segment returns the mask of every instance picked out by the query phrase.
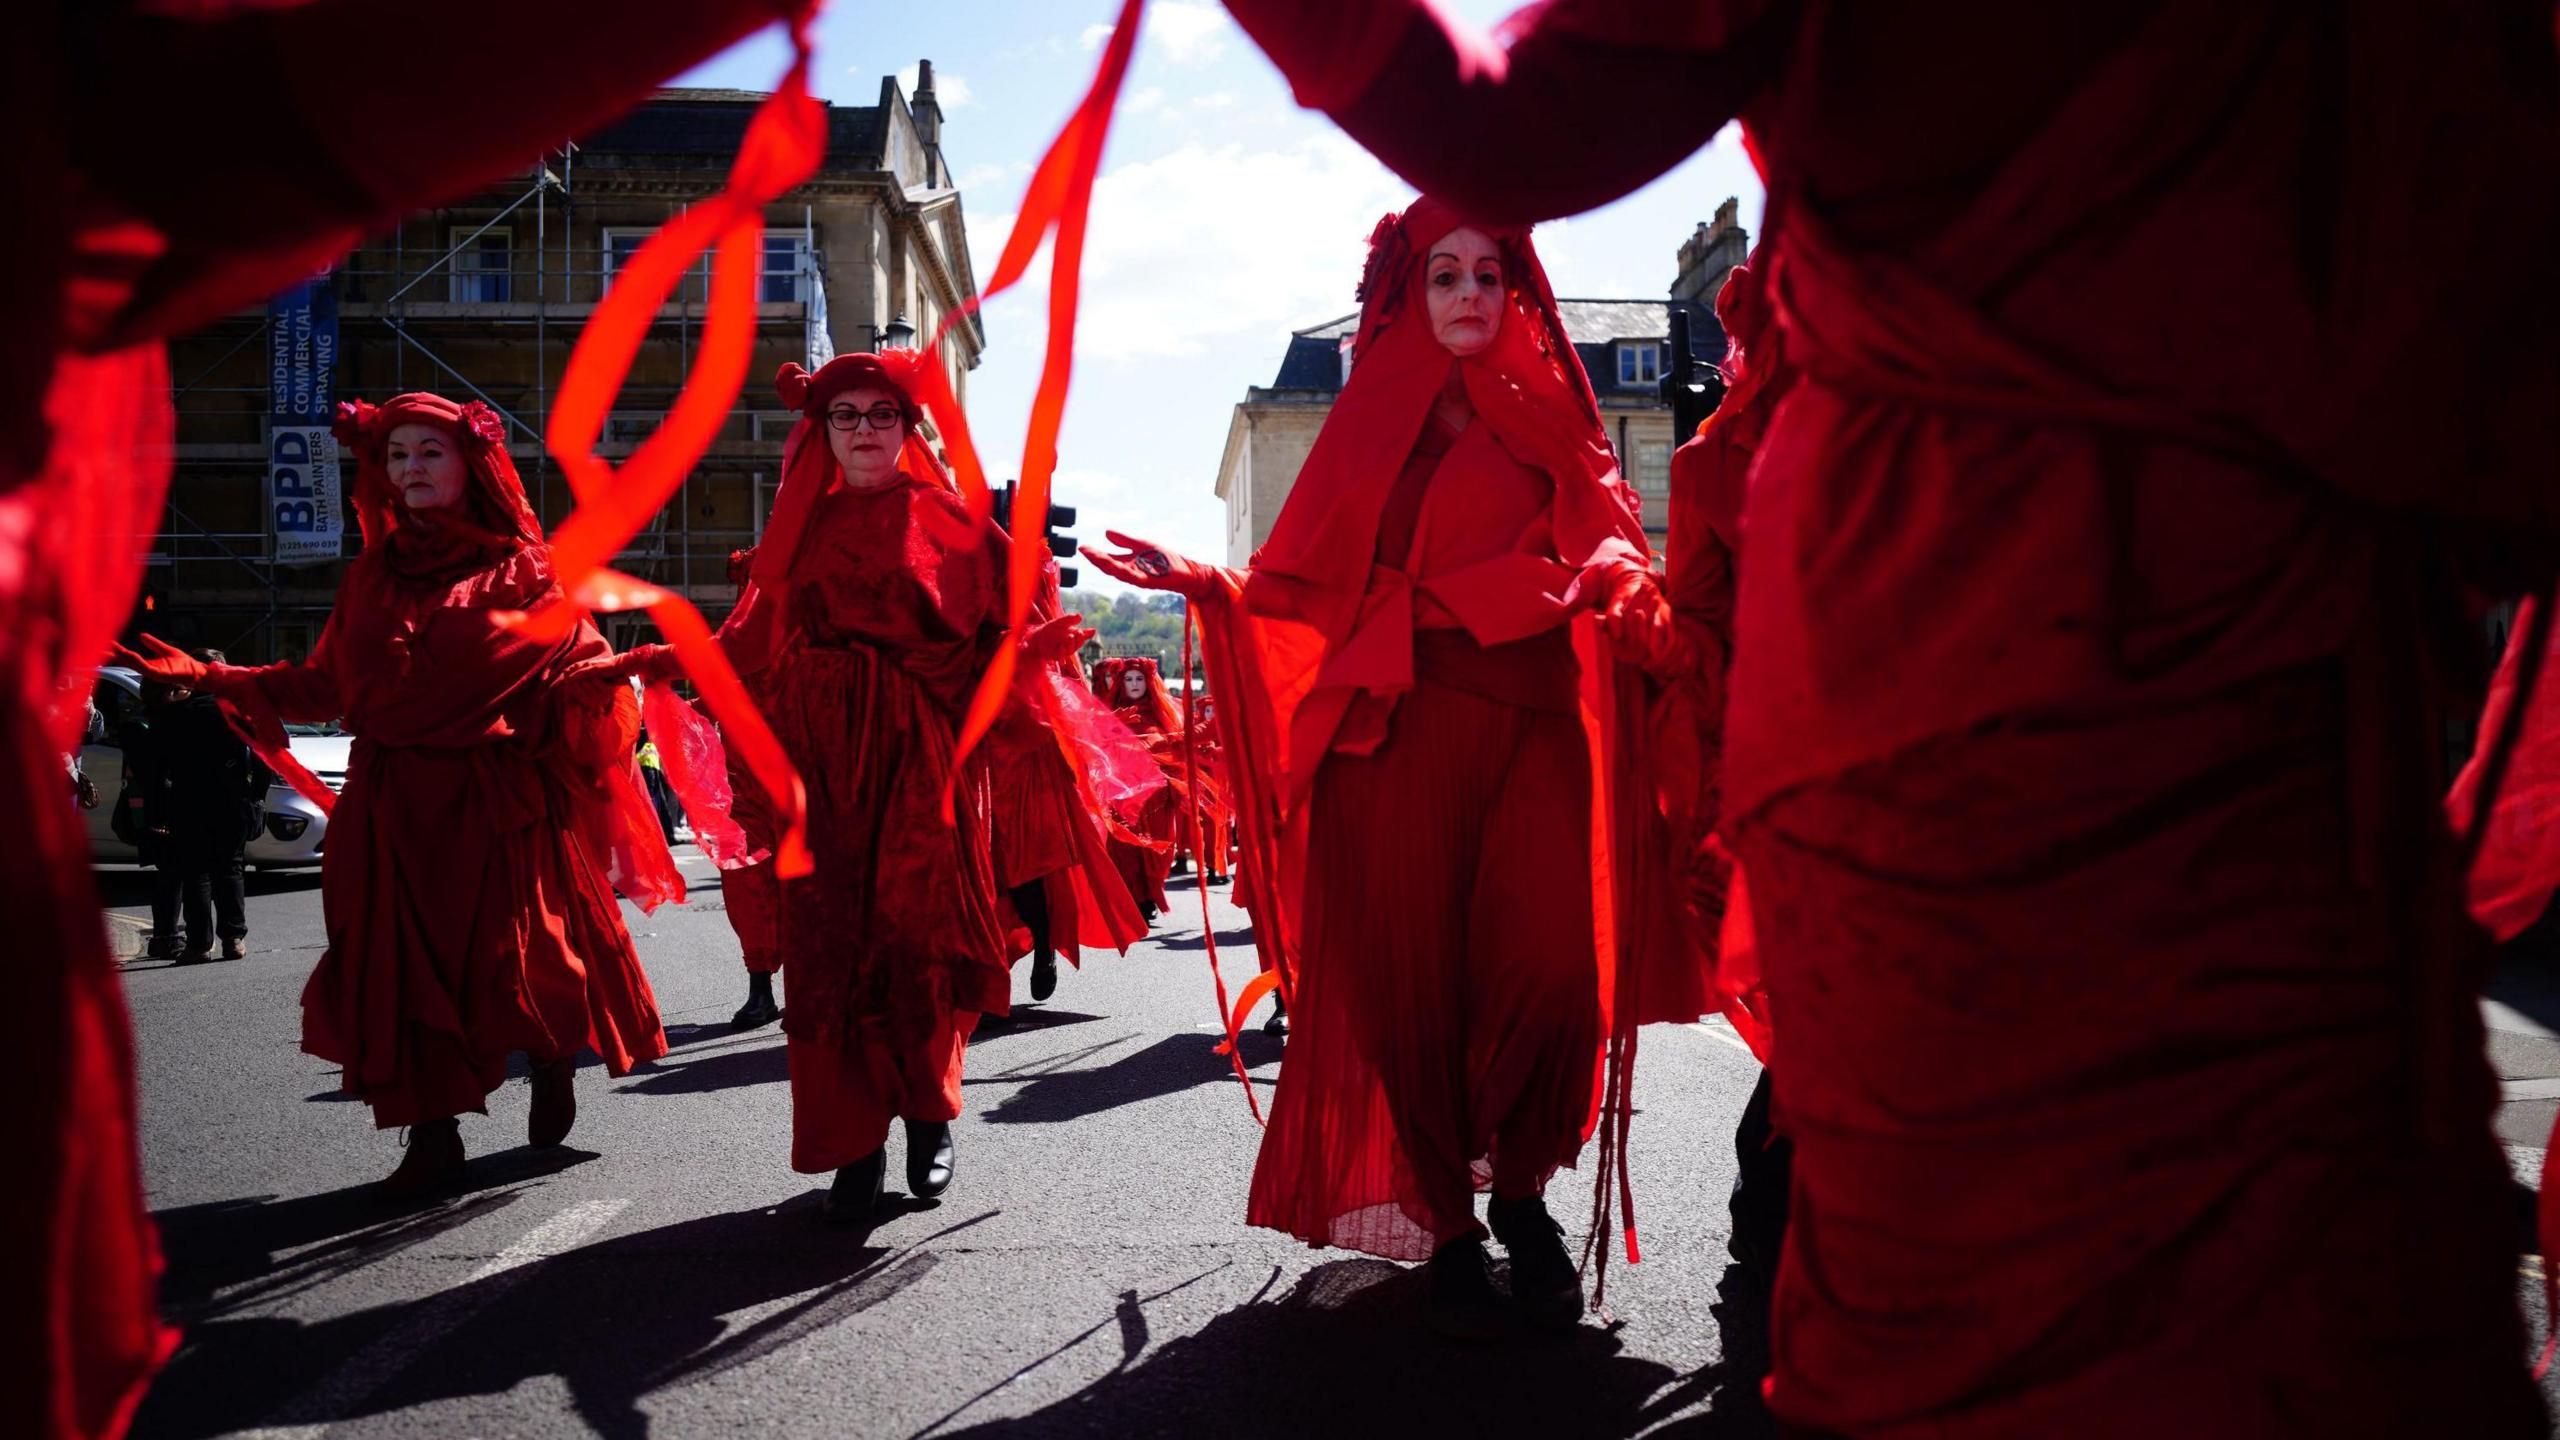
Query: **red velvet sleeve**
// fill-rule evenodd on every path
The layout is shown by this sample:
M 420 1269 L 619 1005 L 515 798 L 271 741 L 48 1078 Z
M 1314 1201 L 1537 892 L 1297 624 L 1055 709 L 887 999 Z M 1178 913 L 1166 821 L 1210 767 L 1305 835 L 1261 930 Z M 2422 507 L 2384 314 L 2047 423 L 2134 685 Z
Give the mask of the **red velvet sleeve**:
M 215 693 L 253 715 L 270 715 L 281 721 L 316 723 L 339 719 L 343 713 L 343 698 L 337 666 L 337 622 L 333 612 L 310 656 L 302 662 L 283 662 L 261 667 L 213 666 L 208 681 Z
M 1579 212 L 1626 194 L 1670 169 L 1705 143 L 1769 81 L 1783 55 L 1786 8 L 1767 0 L 1551 0 L 1516 14 L 1496 41 L 1440 14 L 1429 0 L 1226 0 L 1230 12 L 1289 78 L 1302 104 L 1323 109 L 1398 174 L 1471 216 L 1496 223 L 1522 223 Z
M 108 344 L 177 331 L 255 299 L 346 247 L 362 227 L 452 198 L 526 165 L 541 148 L 581 135 L 645 97 L 651 88 L 791 9 L 783 0 L 310 0 L 297 4 L 239 5 L 209 16 L 119 7 L 73 33 L 74 63 L 91 88 L 68 138 L 78 168 L 111 198 L 161 233 L 169 246 Z M 506 86 L 505 104 L 480 103 L 473 97 L 511 57 L 542 56 L 538 76 Z

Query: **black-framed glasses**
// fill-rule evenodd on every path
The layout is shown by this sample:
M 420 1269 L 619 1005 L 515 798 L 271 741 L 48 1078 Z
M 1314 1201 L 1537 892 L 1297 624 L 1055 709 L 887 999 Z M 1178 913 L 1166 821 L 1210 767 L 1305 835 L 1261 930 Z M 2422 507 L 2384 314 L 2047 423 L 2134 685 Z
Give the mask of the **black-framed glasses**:
M 871 429 L 885 431 L 901 423 L 904 416 L 898 407 L 883 403 L 864 410 L 857 410 L 850 407 L 830 408 L 826 413 L 827 422 L 834 429 L 842 431 L 856 430 L 866 420 Z

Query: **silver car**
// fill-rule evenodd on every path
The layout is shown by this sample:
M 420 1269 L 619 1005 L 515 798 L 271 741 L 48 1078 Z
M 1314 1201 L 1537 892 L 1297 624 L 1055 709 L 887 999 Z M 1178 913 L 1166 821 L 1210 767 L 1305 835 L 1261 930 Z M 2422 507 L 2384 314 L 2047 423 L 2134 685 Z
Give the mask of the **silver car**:
M 85 814 L 93 862 L 133 862 L 138 858 L 134 847 L 116 838 L 111 827 L 114 803 L 121 787 L 123 754 L 111 737 L 141 706 L 141 676 L 124 667 L 101 667 L 92 696 L 93 714 L 79 753 L 83 772 L 100 790 L 100 805 Z M 302 867 L 321 864 L 328 818 L 305 797 L 280 780 L 268 789 L 263 827 L 244 849 L 247 864 L 262 868 Z M 352 737 L 330 726 L 287 724 L 289 752 L 334 792 L 343 787 Z

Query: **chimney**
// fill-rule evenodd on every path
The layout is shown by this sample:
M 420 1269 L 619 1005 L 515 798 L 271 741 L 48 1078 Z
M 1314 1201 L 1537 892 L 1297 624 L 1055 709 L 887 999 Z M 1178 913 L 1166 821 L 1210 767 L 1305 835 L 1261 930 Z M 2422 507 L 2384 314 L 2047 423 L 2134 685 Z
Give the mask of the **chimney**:
M 911 99 L 911 107 L 920 139 L 930 149 L 939 150 L 942 115 L 936 92 L 933 68 L 929 59 L 920 59 L 916 93 Z
M 1678 274 L 1671 291 L 1673 299 L 1711 305 L 1726 273 L 1746 261 L 1749 253 L 1749 233 L 1738 222 L 1738 198 L 1728 197 L 1715 211 L 1713 221 L 1699 224 L 1678 250 Z

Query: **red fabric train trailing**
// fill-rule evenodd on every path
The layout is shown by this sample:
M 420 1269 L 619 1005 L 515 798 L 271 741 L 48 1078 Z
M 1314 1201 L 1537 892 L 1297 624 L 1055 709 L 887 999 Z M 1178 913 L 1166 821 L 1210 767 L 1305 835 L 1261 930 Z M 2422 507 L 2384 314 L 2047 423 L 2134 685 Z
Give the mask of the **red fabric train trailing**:
M 591 317 L 571 358 L 545 440 L 581 503 L 552 540 L 564 601 L 519 621 L 537 633 L 565 632 L 587 610 L 647 609 L 714 714 L 782 813 L 776 872 L 786 879 L 809 873 L 803 785 L 698 611 L 684 598 L 614 570 L 607 563 L 668 501 L 718 434 L 742 388 L 753 347 L 755 289 L 762 262 L 762 207 L 813 174 L 824 152 L 826 118 L 808 87 L 810 48 L 805 14 L 791 26 L 796 58 L 782 83 L 756 112 L 723 191 L 664 226 L 642 246 Z M 619 467 L 593 453 L 606 418 L 658 309 L 706 249 L 714 251 L 709 311 L 696 363 L 662 425 Z

